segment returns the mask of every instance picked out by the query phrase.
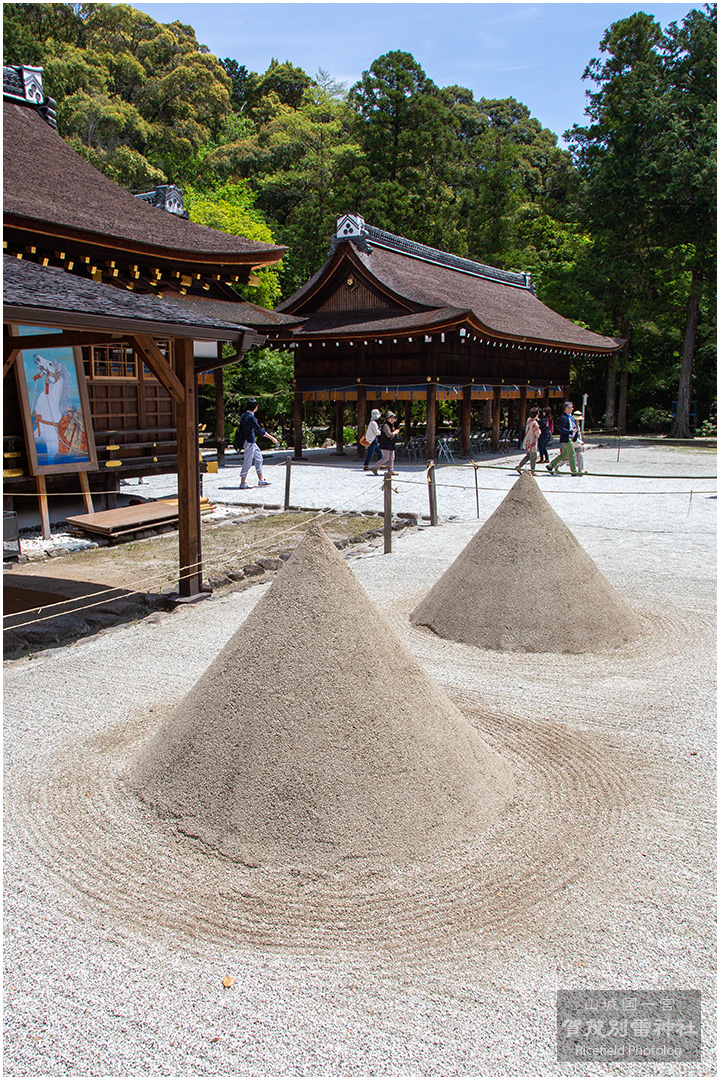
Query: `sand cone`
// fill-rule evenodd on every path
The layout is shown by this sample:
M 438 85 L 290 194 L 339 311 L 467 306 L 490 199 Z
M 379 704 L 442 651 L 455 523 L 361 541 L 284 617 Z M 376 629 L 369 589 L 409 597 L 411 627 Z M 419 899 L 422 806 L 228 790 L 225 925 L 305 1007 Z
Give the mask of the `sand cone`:
M 548 503 L 533 477 L 524 472 L 494 512 L 410 616 L 413 623 L 428 627 L 443 638 L 488 649 L 503 651 L 577 653 L 599 651 L 633 640 L 641 630 L 638 619 Z
M 233 858 L 255 865 L 298 859 L 309 860 L 382 854 L 401 859 L 434 844 L 450 845 L 473 837 L 512 793 L 509 767 L 481 738 L 419 664 L 368 597 L 332 543 L 314 525 L 238 631 L 145 748 L 132 769 L 131 784 L 146 802 L 176 820 L 179 829 Z

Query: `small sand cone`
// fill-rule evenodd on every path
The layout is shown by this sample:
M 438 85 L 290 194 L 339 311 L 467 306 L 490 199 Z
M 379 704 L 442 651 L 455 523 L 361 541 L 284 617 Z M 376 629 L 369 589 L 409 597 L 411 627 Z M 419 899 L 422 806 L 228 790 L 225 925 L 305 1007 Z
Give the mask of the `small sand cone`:
M 507 765 L 481 738 L 422 668 L 373 604 L 323 530 L 314 525 L 238 631 L 144 749 L 133 768 L 130 785 L 156 810 L 175 819 L 179 829 L 233 858 L 255 864 L 383 854 L 399 860 L 437 844 L 447 846 L 472 838 L 511 795 L 512 783 Z
M 498 651 L 578 653 L 599 651 L 631 641 L 641 632 L 638 619 L 548 503 L 533 477 L 524 472 L 504 499 L 410 616 L 413 623 L 428 627 L 443 638 Z

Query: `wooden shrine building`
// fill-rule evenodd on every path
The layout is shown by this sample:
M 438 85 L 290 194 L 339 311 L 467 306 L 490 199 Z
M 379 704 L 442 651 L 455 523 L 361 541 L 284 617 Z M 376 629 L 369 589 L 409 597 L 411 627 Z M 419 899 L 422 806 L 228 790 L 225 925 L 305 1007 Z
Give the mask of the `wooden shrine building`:
M 298 319 L 269 311 L 241 299 L 232 287 L 252 282 L 255 270 L 278 263 L 286 249 L 190 223 L 182 205 L 182 193 L 172 185 L 136 197 L 100 173 L 66 144 L 56 131 L 54 102 L 43 94 L 40 68 L 4 67 L 4 222 L 5 286 L 4 309 L 4 499 L 8 510 L 14 498 L 36 494 L 47 531 L 47 498 L 82 487 L 87 500 L 95 492 L 117 491 L 120 476 L 140 476 L 154 472 L 178 472 L 181 593 L 199 592 L 201 579 L 196 388 L 199 375 L 214 370 L 220 383 L 218 409 L 222 406 L 221 366 L 242 357 L 249 347 L 265 342 L 265 329 L 297 325 Z M 53 435 L 54 454 L 48 455 L 46 437 L 58 424 L 43 418 L 35 402 L 40 386 L 47 395 L 55 377 L 47 366 L 36 374 L 28 367 L 37 348 L 41 361 L 48 348 L 73 350 L 65 374 L 76 381 L 74 410 L 66 411 L 60 423 L 75 433 L 75 456 Z M 232 343 L 234 355 L 222 360 L 222 343 Z
M 328 400 L 336 401 L 336 430 L 341 433 L 343 403 L 357 401 L 359 433 L 364 430 L 370 404 L 422 400 L 427 403 L 426 459 L 435 458 L 437 400 L 453 400 L 459 404 L 463 455 L 468 456 L 472 401 L 491 401 L 493 448 L 498 448 L 502 398 L 519 398 L 520 422 L 524 423 L 528 398 L 567 397 L 572 357 L 585 354 L 605 356 L 622 348 L 622 340 L 597 335 L 568 321 L 538 300 L 528 275 L 493 268 L 416 243 L 368 225 L 359 214 L 349 213 L 339 218 L 328 261 L 299 291 L 277 307 L 278 312 L 305 319 L 300 326 L 270 330 L 270 337 L 289 343 L 295 354 L 295 455 L 301 455 L 303 401 Z

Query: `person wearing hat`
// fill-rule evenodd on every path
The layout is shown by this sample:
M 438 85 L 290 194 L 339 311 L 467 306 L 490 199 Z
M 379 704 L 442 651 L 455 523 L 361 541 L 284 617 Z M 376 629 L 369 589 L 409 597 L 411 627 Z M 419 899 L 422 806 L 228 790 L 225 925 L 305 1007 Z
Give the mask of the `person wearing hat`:
M 364 471 L 368 471 L 370 467 L 370 463 L 374 455 L 378 459 L 382 456 L 379 444 L 380 429 L 378 425 L 381 416 L 381 412 L 377 409 L 373 409 L 371 413 L 371 419 L 368 425 L 364 436 L 367 446 L 363 467 Z
M 546 468 L 550 473 L 554 474 L 562 461 L 567 460 L 573 475 L 578 475 L 575 451 L 575 443 L 579 430 L 577 422 L 573 416 L 573 402 L 567 401 L 564 405 L 563 413 L 560 418 L 560 453 Z
M 398 475 L 394 472 L 395 450 L 396 441 L 400 430 L 395 426 L 396 416 L 393 412 L 388 412 L 380 432 L 379 443 L 382 455 L 375 467 L 371 470 L 374 475 L 378 476 L 378 469 L 385 469 L 392 475 Z
M 263 457 L 256 441 L 256 435 L 267 436 L 277 447 L 278 439 L 271 435 L 260 425 L 255 416 L 258 404 L 255 398 L 248 398 L 246 410 L 241 417 L 240 428 L 243 440 L 243 462 L 241 468 L 241 477 L 240 490 L 248 490 L 250 486 L 246 481 L 249 470 L 254 466 L 258 477 L 258 486 L 269 486 L 269 482 L 263 479 Z
M 583 440 L 582 421 L 583 419 L 582 412 L 578 410 L 573 412 L 573 417 L 578 425 L 573 442 L 577 466 L 579 475 L 585 475 L 584 462 L 584 454 L 585 444 Z M 565 463 L 565 461 L 560 461 L 557 472 Z

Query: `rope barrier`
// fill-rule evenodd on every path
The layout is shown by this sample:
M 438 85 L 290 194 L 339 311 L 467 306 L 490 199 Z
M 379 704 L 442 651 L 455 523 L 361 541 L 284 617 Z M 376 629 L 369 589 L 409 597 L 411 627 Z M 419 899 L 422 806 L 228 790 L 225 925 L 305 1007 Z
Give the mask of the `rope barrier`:
M 113 587 L 46 605 L 30 610 L 38 612 L 38 618 L 27 620 L 2 629 L 17 629 L 47 621 L 55 617 L 59 613 L 50 609 L 64 607 L 68 604 L 90 600 L 94 602 L 73 607 L 71 613 L 79 613 L 108 603 L 109 594 L 120 593 L 115 599 L 152 591 L 154 587 L 172 580 L 182 581 L 196 575 L 200 564 L 195 563 L 191 568 L 185 567 L 146 579 L 131 582 L 121 587 Z M 354 495 L 333 507 L 321 509 L 309 518 L 277 533 L 273 539 L 278 540 L 330 514 L 342 512 L 368 496 L 365 487 L 358 495 Z M 613 495 L 689 495 L 688 517 L 692 504 L 693 491 L 592 491 L 583 486 L 582 494 Z M 258 540 L 237 548 L 229 548 L 217 554 L 216 559 L 228 562 L 243 556 L 264 544 L 265 540 Z M 645 476 L 641 474 L 589 474 L 587 475 L 637 479 L 669 479 L 714 480 L 718 477 L 694 477 L 684 476 L 672 477 Z M 424 468 L 424 480 L 407 480 L 400 478 L 393 480 L 395 485 L 426 487 L 430 480 L 431 463 Z M 485 466 L 472 462 L 457 467 L 474 469 L 476 473 L 481 469 L 506 472 L 516 471 L 513 467 Z M 476 488 L 463 484 L 436 483 L 437 487 L 469 491 Z M 694 493 L 701 495 L 718 494 L 715 488 Z M 481 486 L 475 490 L 498 492 L 499 488 Z M 393 486 L 394 493 L 401 494 L 399 487 Z M 563 494 L 577 494 L 578 490 L 571 492 L 566 489 Z M 176 494 L 166 496 L 167 499 L 179 498 Z M 50 614 L 40 617 L 42 611 L 50 611 Z M 305 462 L 305 466 L 313 467 L 313 463 Z M 67 497 L 70 493 L 54 493 Z M 327 467 L 318 463 L 315 467 Z M 454 467 L 448 464 L 442 468 Z
M 131 582 L 124 586 L 117 586 L 44 605 L 27 610 L 40 612 L 62 607 L 68 604 L 92 598 L 95 602 L 72 608 L 68 614 L 74 614 L 94 608 L 108 602 L 109 594 L 121 592 L 121 595 L 112 599 L 120 599 L 143 592 L 150 592 L 156 584 L 172 580 L 184 581 L 198 573 L 199 563 L 195 563 L 190 567 L 179 567 L 180 572 L 172 571 L 157 577 Z M 281 539 L 316 520 L 333 513 L 338 513 L 348 506 L 365 498 L 366 492 L 346 500 L 335 507 L 322 509 L 305 521 L 299 522 L 276 534 L 274 540 Z M 216 556 L 219 560 L 242 556 L 263 545 L 265 540 L 257 540 L 239 548 L 227 549 Z M 3 631 L 19 629 L 52 619 L 58 615 L 57 610 L 48 615 L 3 627 Z M 98 600 L 99 595 L 104 598 Z

